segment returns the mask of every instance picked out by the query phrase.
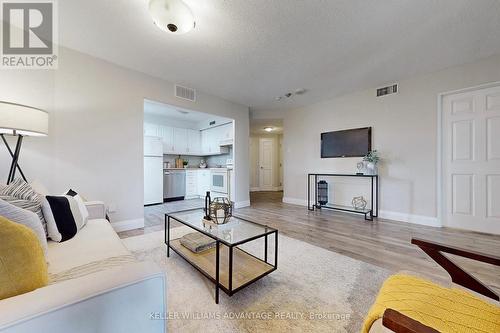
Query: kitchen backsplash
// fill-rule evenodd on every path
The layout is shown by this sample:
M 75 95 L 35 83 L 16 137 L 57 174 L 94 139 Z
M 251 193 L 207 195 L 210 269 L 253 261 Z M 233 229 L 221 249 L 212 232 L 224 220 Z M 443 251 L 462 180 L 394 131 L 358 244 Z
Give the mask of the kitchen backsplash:
M 220 165 L 225 166 L 226 164 L 226 160 L 228 159 L 232 159 L 233 157 L 233 149 L 231 146 L 229 149 L 229 153 L 227 154 L 211 156 L 208 156 L 206 159 L 208 166 L 213 167 L 211 166 L 216 166 Z
M 217 155 L 213 156 L 207 156 L 203 157 L 199 156 L 193 156 L 181 155 L 182 159 L 189 161 L 188 167 L 198 167 L 203 158 L 209 167 L 226 166 L 226 159 L 233 159 L 233 150 L 231 146 L 228 154 Z M 175 160 L 179 155 L 164 155 L 163 162 L 170 162 L 173 167 L 175 164 Z

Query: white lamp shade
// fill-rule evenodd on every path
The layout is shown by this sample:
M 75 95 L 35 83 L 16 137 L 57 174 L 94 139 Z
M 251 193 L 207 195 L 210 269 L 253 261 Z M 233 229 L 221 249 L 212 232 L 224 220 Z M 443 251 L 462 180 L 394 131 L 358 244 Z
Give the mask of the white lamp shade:
M 35 108 L 23 105 L 0 101 L 0 133 L 13 135 L 34 136 L 44 136 L 48 135 L 48 112 Z

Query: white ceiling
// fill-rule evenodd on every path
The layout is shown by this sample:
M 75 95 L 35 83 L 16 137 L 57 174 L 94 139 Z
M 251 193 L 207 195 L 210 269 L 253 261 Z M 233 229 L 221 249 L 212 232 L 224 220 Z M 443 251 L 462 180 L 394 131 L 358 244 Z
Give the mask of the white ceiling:
M 231 119 L 200 112 L 188 110 L 176 107 L 171 106 L 167 104 L 149 100 L 144 100 L 144 113 L 149 115 L 160 116 L 167 119 L 172 119 L 186 122 L 190 123 L 195 124 L 206 122 L 208 127 L 208 122 L 214 120 L 218 123 L 223 123 L 231 121 Z
M 60 41 L 63 45 L 133 69 L 201 90 L 249 106 L 255 110 L 288 108 L 308 104 L 344 93 L 390 83 L 412 75 L 436 70 L 500 53 L 500 1 L 496 0 L 234 0 L 184 0 L 192 9 L 196 19 L 196 29 L 184 35 L 170 35 L 154 26 L 147 10 L 147 0 L 59 0 Z M 275 102 L 274 97 L 302 87 L 308 90 L 306 94 Z

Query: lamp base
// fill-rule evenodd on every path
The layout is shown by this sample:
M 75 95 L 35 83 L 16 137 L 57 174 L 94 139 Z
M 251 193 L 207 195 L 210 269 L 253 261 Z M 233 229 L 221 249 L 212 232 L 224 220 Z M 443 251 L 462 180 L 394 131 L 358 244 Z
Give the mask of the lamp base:
M 0 134 L 4 143 L 7 148 L 8 151 L 12 158 L 11 166 L 10 167 L 8 178 L 6 183 L 7 185 L 12 182 L 15 178 L 16 169 L 17 171 L 18 169 L 24 181 L 27 181 L 25 176 L 20 167 L 18 163 L 19 155 L 20 155 L 20 151 L 23 139 L 23 135 L 18 135 L 18 138 L 14 152 L 13 153 L 6 139 L 5 138 L 4 134 Z

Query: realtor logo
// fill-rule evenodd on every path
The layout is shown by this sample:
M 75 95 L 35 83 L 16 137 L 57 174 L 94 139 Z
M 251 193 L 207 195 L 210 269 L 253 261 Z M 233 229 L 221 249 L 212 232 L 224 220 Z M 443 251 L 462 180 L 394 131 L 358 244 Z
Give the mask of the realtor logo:
M 32 0 L 28 2 L 16 0 L 4 0 L 1 2 L 2 32 L 1 68 L 22 68 L 51 69 L 57 68 L 57 49 L 56 40 L 57 34 L 56 27 L 55 2 L 52 0 Z

